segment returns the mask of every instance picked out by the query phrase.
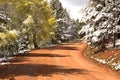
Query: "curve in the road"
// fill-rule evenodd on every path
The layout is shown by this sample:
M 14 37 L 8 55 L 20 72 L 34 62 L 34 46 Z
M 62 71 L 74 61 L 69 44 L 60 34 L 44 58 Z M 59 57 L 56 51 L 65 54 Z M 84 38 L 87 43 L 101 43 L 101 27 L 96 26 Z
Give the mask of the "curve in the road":
M 50 48 L 33 50 L 29 53 L 22 55 L 17 56 L 15 60 L 9 65 L 0 67 L 0 77 L 2 80 L 6 79 L 4 80 L 120 80 L 120 76 L 116 74 L 108 68 L 101 66 L 96 63 L 93 62 L 86 58 L 83 54 L 85 51 L 87 47 L 87 44 L 84 42 L 77 42 L 75 43 L 66 43 L 58 46 L 52 47 Z

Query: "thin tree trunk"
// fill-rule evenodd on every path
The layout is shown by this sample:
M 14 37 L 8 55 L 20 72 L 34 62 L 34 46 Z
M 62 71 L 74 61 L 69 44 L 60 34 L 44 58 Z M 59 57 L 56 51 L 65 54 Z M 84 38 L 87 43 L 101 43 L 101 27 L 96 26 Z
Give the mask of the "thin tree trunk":
M 37 42 L 35 41 L 37 41 L 36 36 L 36 32 L 33 32 L 33 40 L 34 48 L 38 48 Z
M 116 46 L 115 42 L 116 38 L 116 34 L 114 33 L 113 45 L 114 48 Z

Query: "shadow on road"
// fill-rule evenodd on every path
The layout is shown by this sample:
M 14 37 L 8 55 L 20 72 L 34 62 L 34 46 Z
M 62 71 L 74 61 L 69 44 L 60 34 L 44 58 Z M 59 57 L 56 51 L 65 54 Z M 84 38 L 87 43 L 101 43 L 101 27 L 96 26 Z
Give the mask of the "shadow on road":
M 19 57 L 23 57 L 21 58 L 26 57 L 69 57 L 71 55 L 62 55 L 49 53 L 27 53 L 25 54 L 17 56 Z
M 18 76 L 52 76 L 54 74 L 63 74 L 61 75 L 68 74 L 85 74 L 89 71 L 87 71 L 83 69 L 69 68 L 64 67 L 60 66 L 52 65 L 38 64 L 12 64 L 8 66 L 4 66 L 4 68 L 0 70 L 0 78 L 4 78 L 2 79 L 7 78 L 8 78 L 12 76 L 15 76 L 13 77 Z
M 30 61 L 26 58 L 22 57 L 17 57 L 13 59 L 8 62 L 12 63 L 19 62 L 17 63 L 21 62 Z
M 46 48 L 49 50 L 78 50 L 77 47 L 73 47 L 61 46 L 58 46 L 54 47 Z

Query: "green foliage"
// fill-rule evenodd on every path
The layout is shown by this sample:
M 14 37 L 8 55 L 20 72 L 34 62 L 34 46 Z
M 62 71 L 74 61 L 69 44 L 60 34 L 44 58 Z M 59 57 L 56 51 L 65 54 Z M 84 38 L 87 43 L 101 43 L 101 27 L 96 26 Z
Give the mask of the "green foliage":
M 27 39 L 26 40 L 30 43 L 30 47 L 34 48 L 39 47 L 40 47 L 41 44 L 43 44 L 43 41 L 47 41 L 51 42 L 55 35 L 56 28 L 56 24 L 57 25 L 55 16 L 53 15 L 53 11 L 48 4 L 49 3 L 45 0 L 17 0 L 19 1 L 13 0 L 0 0 L 0 13 L 7 15 L 11 20 L 11 22 L 7 24 L 7 27 L 0 27 L 0 45 L 2 46 L 3 44 L 7 45 L 7 44 L 9 45 L 15 42 L 18 38 L 22 40 L 26 37 L 27 35 Z M 1 21 L 0 24 L 1 26 Z M 4 24 L 3 22 L 2 24 Z M 19 31 L 19 35 L 18 33 Z M 22 37 L 23 39 L 21 39 Z M 7 52 L 7 49 L 6 50 Z
M 9 45 L 15 42 L 15 41 L 19 36 L 18 32 L 14 30 L 9 30 L 11 31 L 8 31 L 4 33 L 0 32 L 0 47 Z

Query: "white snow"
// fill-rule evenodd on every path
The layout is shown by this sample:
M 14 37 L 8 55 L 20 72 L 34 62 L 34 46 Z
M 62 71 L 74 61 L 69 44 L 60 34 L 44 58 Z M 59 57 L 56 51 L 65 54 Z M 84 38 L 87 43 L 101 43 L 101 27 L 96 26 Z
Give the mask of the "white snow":
M 120 63 L 112 63 L 111 67 L 116 70 L 120 70 Z
M 1 67 L 3 65 L 7 65 L 11 63 L 9 62 L 2 62 L 1 64 L 0 62 Z
M 104 59 L 100 59 L 98 58 L 92 57 L 90 58 L 94 59 L 99 62 L 103 64 L 106 64 L 108 62 Z
M 98 42 L 99 41 L 98 37 L 94 36 L 93 38 L 92 36 L 92 42 Z

